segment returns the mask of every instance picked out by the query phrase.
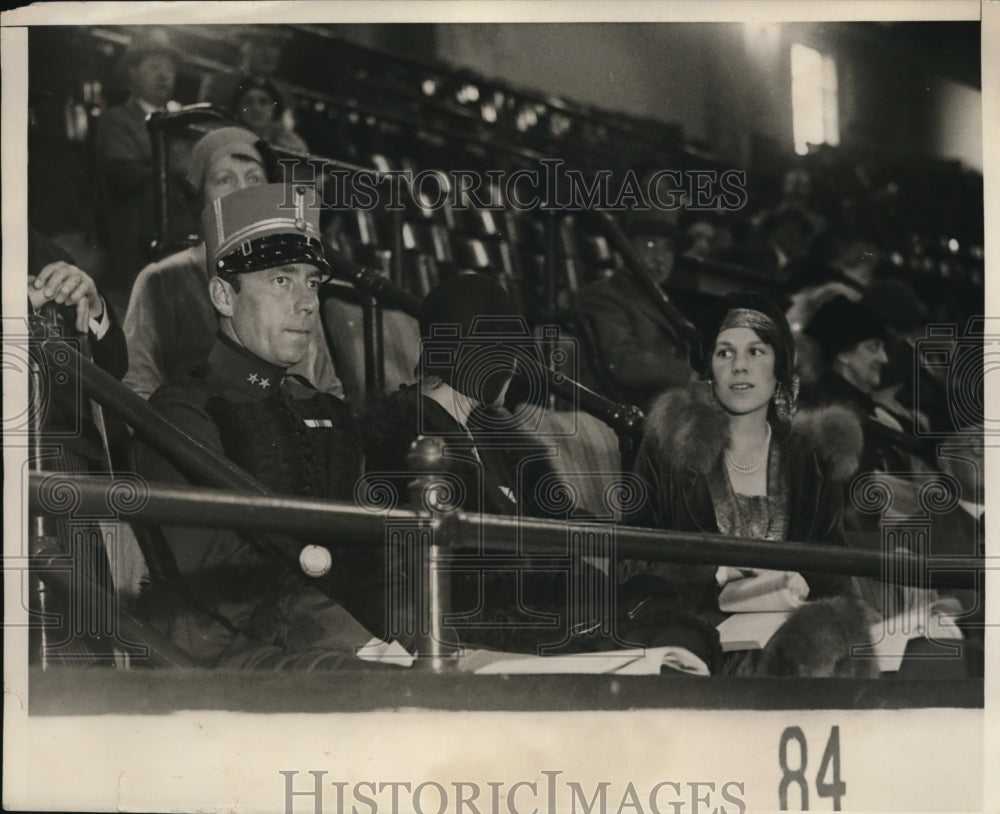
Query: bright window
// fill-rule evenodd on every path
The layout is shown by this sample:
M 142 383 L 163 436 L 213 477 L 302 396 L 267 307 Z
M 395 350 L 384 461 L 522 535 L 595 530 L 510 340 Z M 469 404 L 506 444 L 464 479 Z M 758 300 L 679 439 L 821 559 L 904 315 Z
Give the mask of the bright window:
M 803 155 L 809 151 L 809 145 L 829 144 L 836 146 L 839 142 L 839 132 L 836 65 L 833 58 L 803 44 L 793 43 L 791 49 L 793 135 L 796 154 Z

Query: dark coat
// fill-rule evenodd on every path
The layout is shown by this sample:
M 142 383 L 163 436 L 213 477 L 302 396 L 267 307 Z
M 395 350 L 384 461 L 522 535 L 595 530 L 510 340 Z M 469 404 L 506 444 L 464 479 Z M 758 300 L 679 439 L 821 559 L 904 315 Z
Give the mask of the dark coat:
M 850 409 L 858 417 L 863 435 L 863 445 L 858 467 L 859 472 L 881 471 L 885 472 L 910 470 L 914 466 L 909 452 L 902 447 L 907 438 L 880 423 L 876 417 L 876 403 L 871 396 L 861 391 L 839 374 L 828 371 L 813 388 L 803 394 L 804 403 L 811 407 L 818 408 L 839 405 Z M 905 428 L 912 425 L 912 419 L 896 415 L 896 420 Z
M 48 371 L 48 408 L 45 415 L 49 437 L 45 443 L 59 443 L 67 450 L 83 457 L 92 469 L 95 464 L 102 470 L 106 469 L 104 443 L 89 402 L 81 397 L 79 385 L 73 382 L 60 386 L 55 371 Z M 124 335 L 111 304 L 105 299 L 109 326 L 101 340 L 89 332 L 84 336 L 77 334 L 74 328 L 76 309 L 51 302 L 44 305 L 38 318 L 48 324 L 43 330 L 57 330 L 86 357 L 117 379 L 122 379 L 128 367 L 128 353 Z M 59 261 L 75 265 L 74 259 L 56 244 L 29 226 L 28 257 L 28 271 L 30 276 L 36 276 L 48 265 Z
M 541 489 L 556 476 L 545 446 L 529 434 L 512 430 L 501 435 L 477 430 L 477 421 L 481 423 L 486 413 L 477 410 L 470 416 L 468 432 L 437 402 L 421 394 L 417 385 L 405 385 L 384 399 L 371 413 L 365 423 L 366 472 L 386 475 L 396 491 L 397 505 L 404 505 L 408 498 L 405 489 L 410 477 L 406 454 L 418 436 L 433 436 L 445 440 L 448 456 L 446 469 L 460 480 L 463 498 L 458 507 L 468 512 L 543 517 L 565 517 L 567 510 L 558 511 L 547 503 Z
M 635 471 L 647 485 L 648 499 L 643 508 L 628 520 L 632 524 L 668 530 L 713 534 L 719 534 L 708 479 L 713 472 L 725 478 L 724 453 L 729 441 L 729 418 L 713 401 L 708 388 L 700 385 L 696 389 L 672 391 L 658 398 L 647 420 L 645 436 L 638 452 Z M 798 415 L 790 428 L 774 427 L 772 450 L 779 446 L 785 458 L 788 477 L 788 540 L 803 543 L 843 544 L 843 515 L 844 483 L 856 469 L 862 436 L 856 419 L 846 409 L 835 408 Z M 716 566 L 661 564 L 639 564 L 627 561 L 619 569 L 620 577 L 628 578 L 646 573 L 664 577 L 679 589 L 690 610 L 717 609 Z M 814 596 L 835 593 L 846 586 L 843 579 L 804 574 Z
M 222 529 L 164 526 L 160 529 L 179 576 L 154 575 L 154 583 L 144 592 L 142 605 L 155 624 L 165 627 L 176 643 L 197 657 L 216 664 L 226 651 L 245 646 L 244 637 L 255 647 L 271 647 L 290 631 L 299 599 L 312 609 L 319 593 L 337 598 L 372 630 L 379 626 L 381 573 L 380 548 L 371 558 L 334 551 L 334 565 L 326 576 L 308 581 L 293 562 L 304 542 L 278 534 Z M 362 452 L 356 424 L 344 402 L 269 364 L 220 336 L 205 363 L 156 390 L 149 403 L 198 441 L 236 463 L 275 494 L 351 500 L 362 466 Z M 136 457 L 139 472 L 151 482 L 187 483 L 195 480 L 139 440 Z M 332 645 L 336 631 L 315 630 L 314 646 Z M 182 598 L 191 590 L 203 612 L 194 611 Z M 284 558 L 265 552 L 277 550 Z M 284 624 L 284 633 L 274 632 Z
M 499 435 L 482 431 L 483 414 L 474 410 L 467 431 L 438 402 L 421 394 L 417 385 L 407 385 L 392 393 L 369 416 L 365 426 L 367 475 L 395 491 L 397 505 L 407 506 L 407 486 L 414 477 L 407 463 L 407 453 L 417 436 L 439 437 L 446 442 L 446 472 L 459 483 L 452 493 L 460 496 L 456 506 L 474 517 L 481 513 L 521 517 L 565 518 L 573 509 L 560 501 L 554 483 L 556 475 L 543 444 L 526 433 L 511 430 Z M 509 651 L 536 652 L 541 645 L 553 645 L 571 639 L 567 571 L 503 565 L 503 556 L 490 561 L 485 558 L 481 572 L 467 568 L 451 573 L 451 612 L 459 616 L 453 623 L 454 633 L 462 643 Z M 577 563 L 589 585 L 600 584 L 607 596 L 606 578 L 586 563 Z M 479 539 L 469 539 L 467 548 L 478 552 Z M 504 414 L 494 412 L 494 420 Z
M 123 105 L 112 107 L 102 114 L 96 136 L 100 176 L 103 184 L 105 226 L 113 265 L 114 285 L 127 293 L 139 272 L 151 259 L 151 241 L 157 230 L 154 208 L 154 181 L 153 149 L 144 111 L 136 101 L 132 100 Z M 178 181 L 183 174 L 190 148 L 175 140 L 169 147 L 171 174 L 168 178 L 168 195 L 174 235 L 186 235 L 197 230 L 197 220 Z M 161 235 L 161 241 L 174 237 Z
M 615 272 L 611 277 L 596 281 L 579 292 L 576 311 L 590 320 L 595 336 L 600 362 L 619 393 L 604 393 L 610 398 L 646 408 L 655 396 L 667 389 L 684 385 L 690 380 L 692 372 L 675 329 L 647 295 L 623 272 Z M 600 384 L 584 376 L 584 384 L 600 391 Z

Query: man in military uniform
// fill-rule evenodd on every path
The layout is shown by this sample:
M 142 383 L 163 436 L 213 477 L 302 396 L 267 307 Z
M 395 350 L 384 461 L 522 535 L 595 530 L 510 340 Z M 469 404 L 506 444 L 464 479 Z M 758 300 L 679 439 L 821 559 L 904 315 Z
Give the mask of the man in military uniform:
M 149 402 L 194 437 L 239 465 L 275 493 L 350 500 L 363 463 L 359 435 L 345 401 L 314 389 L 306 380 L 286 373 L 305 356 L 319 313 L 318 289 L 330 272 L 320 240 L 314 189 L 273 184 L 249 187 L 209 203 L 202 216 L 208 259 L 215 273 L 208 290 L 219 319 L 219 333 L 205 363 L 158 389 Z M 327 573 L 310 578 L 266 552 L 269 547 L 295 556 L 304 543 L 272 534 L 226 530 L 164 527 L 162 533 L 178 575 L 156 577 L 143 596 L 148 618 L 204 664 L 231 667 L 311 666 L 346 663 L 380 625 L 380 570 L 376 551 L 359 567 L 359 558 L 335 555 Z M 184 481 L 181 471 L 142 445 L 137 453 L 140 471 L 152 481 Z M 367 620 L 367 630 L 344 606 Z

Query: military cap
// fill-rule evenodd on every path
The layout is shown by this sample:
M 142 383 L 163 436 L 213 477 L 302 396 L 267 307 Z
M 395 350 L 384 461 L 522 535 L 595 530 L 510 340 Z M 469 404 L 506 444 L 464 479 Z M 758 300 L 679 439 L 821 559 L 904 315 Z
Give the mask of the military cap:
M 325 256 L 319 230 L 319 209 L 316 189 L 308 185 L 267 184 L 249 187 L 229 194 L 208 204 L 202 212 L 202 226 L 210 272 L 215 273 L 244 273 L 258 271 L 293 263 L 306 263 L 314 265 L 328 277 L 331 269 Z

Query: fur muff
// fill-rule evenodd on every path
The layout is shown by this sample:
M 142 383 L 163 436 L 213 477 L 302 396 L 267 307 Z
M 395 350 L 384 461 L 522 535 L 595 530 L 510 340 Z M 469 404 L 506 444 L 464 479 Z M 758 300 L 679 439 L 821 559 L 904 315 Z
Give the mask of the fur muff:
M 714 398 L 710 387 L 705 383 L 686 389 L 670 390 L 660 396 L 653 405 L 646 420 L 646 432 L 663 460 L 669 461 L 675 467 L 707 474 L 724 452 L 730 441 L 730 418 Z M 790 432 L 806 437 L 829 466 L 831 476 L 837 480 L 848 480 L 857 469 L 863 445 L 861 425 L 856 415 L 846 407 L 835 405 L 809 411 L 800 411 L 793 419 Z
M 870 656 L 871 635 L 869 627 L 880 618 L 864 603 L 854 598 L 842 596 L 808 603 L 794 612 L 768 643 L 764 649 L 756 671 L 758 675 L 785 677 L 835 677 L 872 678 L 878 675 L 877 661 Z M 867 646 L 868 654 L 851 652 L 858 646 Z

